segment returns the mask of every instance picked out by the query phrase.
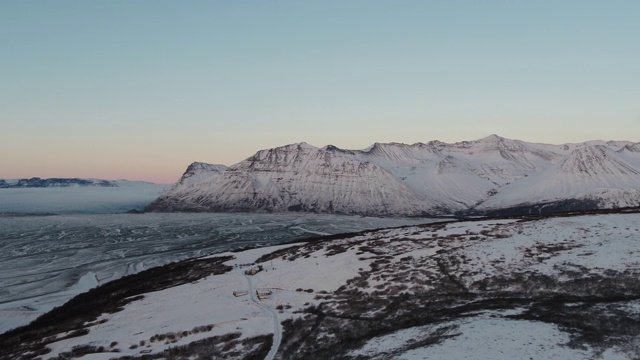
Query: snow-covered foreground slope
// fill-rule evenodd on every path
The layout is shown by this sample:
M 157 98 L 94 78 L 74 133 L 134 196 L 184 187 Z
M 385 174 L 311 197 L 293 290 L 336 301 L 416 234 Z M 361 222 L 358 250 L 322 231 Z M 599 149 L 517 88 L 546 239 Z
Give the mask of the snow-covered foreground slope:
M 181 180 L 169 191 L 158 198 L 148 209 L 158 211 L 295 211 L 393 216 L 489 212 L 502 209 L 529 208 L 543 209 L 564 210 L 575 208 L 608 208 L 626 206 L 640 206 L 640 144 L 615 141 L 591 141 L 579 144 L 547 145 L 508 139 L 493 135 L 483 139 L 449 144 L 437 141 L 408 145 L 395 143 L 375 144 L 364 150 L 343 150 L 331 145 L 319 148 L 303 143 L 259 151 L 253 156 L 226 169 L 216 165 L 201 166 L 197 177 L 191 177 L 191 165 Z
M 0 188 L 0 214 L 42 214 L 115 213 L 122 213 L 133 210 L 142 210 L 162 193 L 171 187 L 167 185 L 146 182 L 120 180 L 108 182 L 110 186 L 72 186 L 5 188 Z
M 29 327 L 0 337 L 5 343 L 4 354 L 14 356 L 28 352 L 42 354 L 44 358 L 89 356 L 93 359 L 149 355 L 165 358 L 214 357 L 241 359 L 250 357 L 288 359 L 330 358 L 359 359 L 532 359 L 637 359 L 640 355 L 640 226 L 638 212 L 604 215 L 452 222 L 375 231 L 305 243 L 231 253 L 180 263 L 118 280 L 79 297 L 75 301 L 43 317 Z

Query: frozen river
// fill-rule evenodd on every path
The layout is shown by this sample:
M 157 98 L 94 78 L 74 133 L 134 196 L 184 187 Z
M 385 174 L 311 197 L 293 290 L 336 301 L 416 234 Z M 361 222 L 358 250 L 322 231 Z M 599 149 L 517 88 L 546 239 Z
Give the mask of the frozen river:
M 273 245 L 305 237 L 430 222 L 430 219 L 398 219 L 361 217 L 355 216 L 288 214 L 153 214 L 84 215 L 31 216 L 19 217 L 0 217 L 0 333 L 17 326 L 24 325 L 46 311 L 65 302 L 75 295 L 99 284 L 169 262 L 246 247 Z

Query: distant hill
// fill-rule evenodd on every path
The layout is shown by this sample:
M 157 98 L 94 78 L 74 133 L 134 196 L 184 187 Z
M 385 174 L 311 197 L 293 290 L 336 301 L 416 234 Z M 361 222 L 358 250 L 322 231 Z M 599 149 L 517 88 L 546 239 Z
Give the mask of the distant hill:
M 33 177 L 28 179 L 10 180 L 0 180 L 0 188 L 33 188 L 56 187 L 84 186 L 103 187 L 116 187 L 118 186 L 115 181 L 92 179 L 68 178 L 52 178 L 44 179 L 37 177 Z

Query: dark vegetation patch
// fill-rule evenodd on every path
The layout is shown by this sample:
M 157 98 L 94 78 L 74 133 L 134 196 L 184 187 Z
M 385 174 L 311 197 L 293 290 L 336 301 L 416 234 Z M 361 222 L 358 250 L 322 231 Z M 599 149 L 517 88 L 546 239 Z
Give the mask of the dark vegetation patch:
M 472 317 L 487 311 L 504 310 L 519 308 L 528 309 L 523 315 L 509 317 L 516 320 L 532 320 L 558 324 L 561 330 L 568 332 L 572 338 L 570 346 L 581 349 L 589 347 L 601 352 L 612 346 L 621 347 L 632 358 L 640 358 L 640 311 L 629 311 L 624 305 L 634 301 L 640 303 L 640 287 L 637 279 L 639 274 L 629 275 L 618 273 L 611 277 L 605 275 L 583 279 L 561 281 L 552 277 L 525 275 L 484 280 L 495 290 L 468 289 L 464 291 L 443 292 L 439 290 L 411 295 L 406 294 L 378 296 L 360 293 L 340 296 L 304 310 L 299 319 L 283 322 L 285 333 L 279 354 L 285 359 L 330 358 L 346 358 L 349 351 L 359 349 L 369 340 L 375 337 L 390 334 L 399 330 L 425 325 L 442 326 L 467 317 Z M 438 343 L 458 334 L 446 334 L 436 331 L 415 339 L 411 345 L 403 347 L 402 351 Z
M 586 200 L 568 199 L 566 200 L 536 204 L 529 204 L 507 208 L 485 211 L 475 213 L 487 216 L 519 216 L 539 214 L 549 214 L 565 212 L 581 212 L 599 209 L 599 202 L 595 200 Z M 471 216 L 474 212 L 469 212 Z
M 166 344 L 175 343 L 179 340 L 190 335 L 212 331 L 215 326 L 214 324 L 195 326 L 192 330 L 187 330 L 174 332 L 170 332 L 158 334 L 152 336 L 148 339 L 149 343 L 159 342 L 160 343 L 164 342 Z M 144 340 L 140 341 L 140 346 L 144 346 L 145 342 Z M 135 344 L 132 346 L 136 346 Z
M 575 216 L 595 214 L 632 213 L 640 212 L 640 207 L 629 207 L 609 209 L 598 209 L 599 202 L 595 200 L 583 200 L 569 199 L 555 202 L 526 205 L 487 211 L 474 211 L 462 212 L 456 215 L 463 218 L 470 216 L 483 216 L 489 218 L 532 216 L 552 217 Z
M 124 356 L 116 359 L 129 360 L 174 359 L 174 360 L 203 359 L 227 359 L 250 360 L 263 360 L 269 352 L 273 342 L 273 335 L 265 335 L 244 339 L 240 339 L 242 333 L 230 333 L 224 335 L 212 337 L 192 342 L 186 345 L 172 347 L 162 352 L 151 354 L 142 354 L 138 356 Z
M 76 358 L 81 357 L 88 354 L 102 353 L 108 351 L 108 350 L 101 346 L 98 347 L 90 345 L 77 345 L 72 348 L 71 351 L 61 353 L 56 357 L 50 359 L 53 360 L 63 360 Z
M 382 230 L 399 229 L 414 227 L 420 227 L 437 229 L 445 226 L 450 223 L 460 221 L 450 217 L 448 220 L 421 225 L 409 225 L 387 228 L 374 229 L 357 232 L 344 233 L 332 235 L 303 238 L 289 242 L 289 244 L 300 243 L 306 243 L 296 247 L 280 249 L 268 254 L 263 255 L 254 262 L 259 263 L 265 262 L 283 256 L 283 255 L 298 252 L 299 257 L 303 257 L 310 253 L 324 248 L 325 243 L 328 243 L 337 240 L 349 239 L 354 237 L 363 236 L 378 232 Z M 302 249 L 309 249 L 303 252 Z
M 126 304 L 143 298 L 142 294 L 160 290 L 192 282 L 211 275 L 223 274 L 233 268 L 222 263 L 233 258 L 232 256 L 204 259 L 194 259 L 169 264 L 150 269 L 112 281 L 77 296 L 60 306 L 41 316 L 28 325 L 10 331 L 0 335 L 0 358 L 5 359 L 18 358 L 18 354 L 30 352 L 36 354 L 43 352 L 46 344 L 61 340 L 56 338 L 56 334 L 71 332 L 66 338 L 88 334 L 89 330 L 85 328 L 87 322 L 95 321 L 102 313 L 114 313 L 122 310 Z M 20 357 L 27 359 L 37 357 L 35 355 Z
M 555 324 L 570 335 L 570 340 L 568 344 L 571 348 L 585 350 L 589 348 L 594 349 L 596 357 L 600 356 L 606 349 L 614 347 L 623 352 L 630 358 L 638 359 L 640 354 L 640 296 L 620 295 L 613 295 L 606 297 L 573 297 L 569 296 L 552 298 L 535 303 L 522 314 L 510 317 L 520 320 L 532 320 Z M 635 304 L 635 309 L 629 307 L 628 304 Z

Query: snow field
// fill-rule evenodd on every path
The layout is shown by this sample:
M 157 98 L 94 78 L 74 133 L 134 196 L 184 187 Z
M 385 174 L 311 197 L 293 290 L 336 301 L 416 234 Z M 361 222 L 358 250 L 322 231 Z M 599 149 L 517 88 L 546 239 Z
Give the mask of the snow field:
M 356 277 L 360 271 L 370 271 L 369 261 L 358 260 L 357 250 L 352 248 L 340 254 L 328 256 L 325 249 L 310 253 L 308 257 L 299 257 L 292 261 L 279 258 L 263 263 L 265 271 L 259 273 L 254 276 L 254 283 L 257 288 L 268 289 L 272 290 L 272 296 L 263 302 L 276 309 L 279 305 L 292 308 L 286 310 L 283 319 L 295 316 L 294 312 L 311 305 L 316 305 L 322 301 L 315 296 L 333 292 L 343 285 L 350 279 Z

